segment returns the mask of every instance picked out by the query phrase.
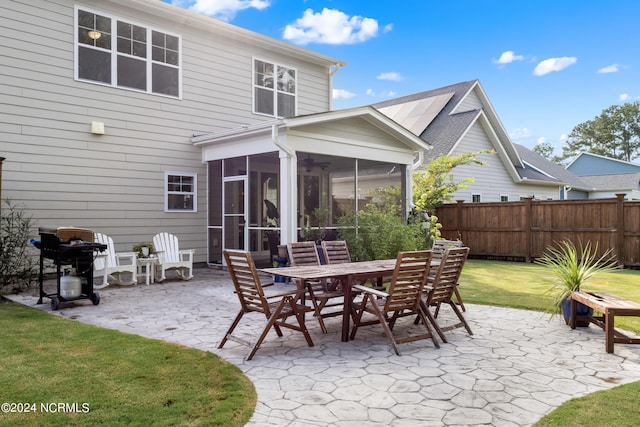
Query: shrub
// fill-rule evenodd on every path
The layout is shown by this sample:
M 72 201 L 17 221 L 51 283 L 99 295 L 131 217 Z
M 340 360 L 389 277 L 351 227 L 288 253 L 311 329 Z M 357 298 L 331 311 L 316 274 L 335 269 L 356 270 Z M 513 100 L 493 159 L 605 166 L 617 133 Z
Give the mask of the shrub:
M 9 199 L 5 199 L 1 210 L 0 221 L 0 289 L 13 284 L 16 289 L 28 288 L 35 280 L 38 272 L 38 259 L 34 254 L 34 250 L 30 243 L 30 234 L 35 223 L 32 217 L 26 214 L 24 210 L 12 203 Z
M 427 233 L 423 228 L 421 222 L 407 222 L 392 211 L 384 210 L 379 207 L 370 205 L 364 210 L 360 211 L 357 215 L 357 229 L 355 215 L 342 217 L 339 221 L 339 234 L 341 239 L 347 241 L 352 259 L 358 261 L 395 258 L 398 252 L 422 249 L 427 248 Z

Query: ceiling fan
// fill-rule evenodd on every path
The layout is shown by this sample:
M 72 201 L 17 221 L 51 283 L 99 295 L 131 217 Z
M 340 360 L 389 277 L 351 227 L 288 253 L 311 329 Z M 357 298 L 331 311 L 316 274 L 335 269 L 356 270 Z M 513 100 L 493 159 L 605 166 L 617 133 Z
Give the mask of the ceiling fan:
M 307 170 L 305 171 L 309 172 L 315 167 L 321 168 L 323 170 L 327 168 L 331 163 L 329 162 L 322 162 L 316 161 L 308 155 L 307 156 L 307 157 L 302 160 L 302 166 Z

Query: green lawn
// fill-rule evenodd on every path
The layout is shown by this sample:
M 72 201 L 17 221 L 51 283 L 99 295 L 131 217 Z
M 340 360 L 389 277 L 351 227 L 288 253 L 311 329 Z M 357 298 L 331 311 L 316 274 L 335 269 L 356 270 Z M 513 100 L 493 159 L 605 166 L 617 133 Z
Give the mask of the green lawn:
M 35 404 L 31 412 L 15 413 L 0 412 L 0 426 L 84 426 L 88 425 L 167 426 L 189 425 L 242 426 L 251 418 L 257 397 L 253 385 L 239 369 L 211 353 L 80 323 L 17 304 L 0 304 L 0 403 Z M 56 410 L 56 403 L 76 404 L 69 412 Z
M 552 303 L 551 297 L 545 294 L 552 279 L 548 275 L 545 268 L 537 264 L 479 260 L 468 260 L 463 270 L 460 289 L 464 302 L 543 311 L 548 311 Z M 630 270 L 626 269 L 596 276 L 582 289 L 588 291 L 602 291 L 612 293 L 633 301 L 640 302 L 640 270 Z M 615 322 L 617 327 L 640 334 L 640 318 L 630 317 L 618 317 Z

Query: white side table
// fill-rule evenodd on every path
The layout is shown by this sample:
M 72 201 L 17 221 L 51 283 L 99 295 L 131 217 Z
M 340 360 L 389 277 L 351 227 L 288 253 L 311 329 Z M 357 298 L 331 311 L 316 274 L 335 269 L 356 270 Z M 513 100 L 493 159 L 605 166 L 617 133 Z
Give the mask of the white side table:
M 141 257 L 137 259 L 137 272 L 138 276 L 145 275 L 145 282 L 148 286 L 150 283 L 155 281 L 155 266 L 158 262 L 158 258 L 152 255 L 152 256 L 145 258 Z

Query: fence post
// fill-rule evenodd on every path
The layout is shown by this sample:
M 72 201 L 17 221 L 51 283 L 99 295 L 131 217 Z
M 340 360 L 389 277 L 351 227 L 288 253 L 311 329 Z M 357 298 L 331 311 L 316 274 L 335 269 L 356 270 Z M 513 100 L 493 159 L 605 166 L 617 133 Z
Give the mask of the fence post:
M 532 221 L 533 221 L 532 210 L 532 197 L 527 197 L 524 199 L 525 203 L 524 221 L 525 225 L 525 233 L 524 240 L 525 238 L 524 247 L 526 248 L 525 261 L 528 262 L 532 262 L 533 255 L 532 254 L 532 230 L 533 226 Z
M 624 205 L 624 201 L 625 193 L 616 193 L 616 213 L 617 211 L 616 220 L 616 230 L 615 237 L 616 241 L 614 246 L 617 253 L 617 261 L 619 266 L 624 266 L 626 259 L 624 259 L 624 240 L 625 228 Z
M 462 212 L 464 200 L 456 200 L 456 228 L 458 236 L 456 237 L 464 241 L 464 237 L 463 239 L 461 228 L 462 226 Z

